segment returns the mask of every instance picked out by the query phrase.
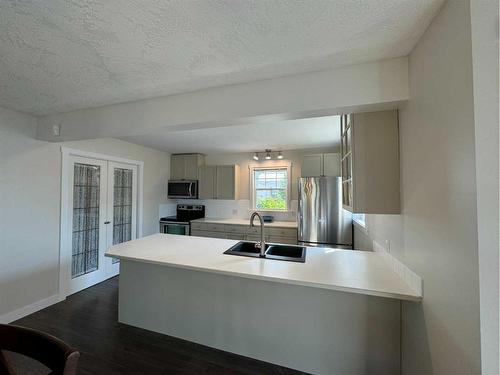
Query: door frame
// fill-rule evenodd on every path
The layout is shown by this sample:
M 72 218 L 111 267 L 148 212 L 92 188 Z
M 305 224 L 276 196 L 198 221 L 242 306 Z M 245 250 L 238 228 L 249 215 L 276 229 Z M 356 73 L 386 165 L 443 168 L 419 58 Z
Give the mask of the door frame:
M 69 281 L 67 271 L 71 264 L 71 254 L 72 238 L 69 225 L 71 221 L 69 215 L 69 198 L 71 186 L 70 185 L 70 174 L 71 158 L 72 156 L 96 159 L 108 162 L 114 162 L 132 165 L 137 167 L 137 213 L 136 228 L 137 238 L 142 237 L 143 217 L 143 185 L 144 163 L 145 162 L 141 161 L 123 158 L 110 155 L 75 149 L 61 146 L 61 190 L 60 223 L 59 263 L 59 280 L 58 284 L 59 290 L 59 297 L 62 301 L 69 293 Z

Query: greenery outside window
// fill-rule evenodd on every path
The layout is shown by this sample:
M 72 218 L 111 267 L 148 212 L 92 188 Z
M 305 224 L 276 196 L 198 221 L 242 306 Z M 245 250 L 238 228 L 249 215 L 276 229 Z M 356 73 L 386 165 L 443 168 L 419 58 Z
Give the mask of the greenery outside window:
M 289 194 L 289 186 L 290 172 L 288 167 L 270 167 L 266 168 L 258 167 L 251 168 L 251 173 L 253 205 L 253 209 L 266 211 L 271 210 L 285 211 L 288 210 Z

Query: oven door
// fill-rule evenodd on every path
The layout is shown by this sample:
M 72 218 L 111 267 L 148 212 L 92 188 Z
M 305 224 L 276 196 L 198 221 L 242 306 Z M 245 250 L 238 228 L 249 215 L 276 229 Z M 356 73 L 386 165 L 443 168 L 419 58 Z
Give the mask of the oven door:
M 160 222 L 160 233 L 170 234 L 181 235 L 190 235 L 190 224 L 188 223 L 165 222 Z
M 179 198 L 192 199 L 197 199 L 198 195 L 198 186 L 197 181 L 194 180 L 190 181 L 168 181 L 168 198 L 179 199 Z

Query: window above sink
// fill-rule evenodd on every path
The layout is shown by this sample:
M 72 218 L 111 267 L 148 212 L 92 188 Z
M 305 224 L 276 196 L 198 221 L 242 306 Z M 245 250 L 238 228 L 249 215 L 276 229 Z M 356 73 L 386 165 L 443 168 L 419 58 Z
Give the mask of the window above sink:
M 291 170 L 290 165 L 281 165 L 265 166 L 255 165 L 250 167 L 250 178 L 252 209 L 260 211 L 288 211 L 290 208 L 290 202 Z

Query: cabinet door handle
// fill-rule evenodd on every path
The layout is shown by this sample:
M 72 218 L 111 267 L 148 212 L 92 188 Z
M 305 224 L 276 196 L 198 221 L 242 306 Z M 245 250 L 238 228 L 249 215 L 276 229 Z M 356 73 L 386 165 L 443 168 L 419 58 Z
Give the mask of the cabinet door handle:
M 110 224 L 110 221 L 105 221 L 104 224 Z

